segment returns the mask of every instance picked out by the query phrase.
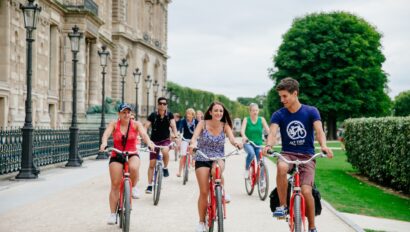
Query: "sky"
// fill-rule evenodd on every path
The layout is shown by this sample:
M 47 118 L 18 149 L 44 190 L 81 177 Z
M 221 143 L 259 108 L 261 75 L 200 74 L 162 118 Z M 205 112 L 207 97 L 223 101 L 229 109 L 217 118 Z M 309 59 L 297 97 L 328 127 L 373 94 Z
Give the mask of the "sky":
M 282 42 L 282 35 L 286 33 L 291 26 L 293 19 L 314 12 L 346 11 L 361 17 L 374 26 L 382 35 L 382 51 L 386 58 L 382 68 L 388 75 L 389 96 L 393 98 L 402 91 L 410 89 L 410 1 L 404 0 L 281 0 L 173 0 L 168 9 L 168 54 L 170 58 L 168 62 L 168 80 L 183 86 L 222 94 L 234 100 L 238 97 L 252 97 L 266 93 L 273 85 L 273 81 L 268 78 L 268 69 L 274 67 L 273 58 Z

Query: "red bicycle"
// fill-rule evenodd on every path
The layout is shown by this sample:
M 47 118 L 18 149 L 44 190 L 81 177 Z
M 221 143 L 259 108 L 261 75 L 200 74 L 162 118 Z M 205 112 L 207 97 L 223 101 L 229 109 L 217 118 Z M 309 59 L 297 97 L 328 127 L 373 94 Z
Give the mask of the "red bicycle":
M 213 179 L 212 174 L 212 170 L 210 170 L 209 187 L 209 194 L 207 210 L 206 215 L 206 222 L 210 232 L 214 232 L 214 223 L 217 219 L 218 228 L 218 232 L 223 232 L 223 220 L 226 219 L 226 208 L 225 195 L 223 190 L 222 192 L 222 177 L 220 168 L 217 163 L 215 170 L 215 175 Z M 203 157 L 214 162 L 220 160 L 224 159 L 230 156 L 239 154 L 239 150 L 236 149 L 228 154 L 221 158 L 209 157 L 198 149 L 194 149 L 195 154 Z
M 137 151 L 122 151 L 115 148 L 107 148 L 106 151 L 109 152 L 114 151 L 118 155 L 124 156 L 125 161 L 123 165 L 123 174 L 120 187 L 120 198 L 117 204 L 117 209 L 116 211 L 117 215 L 117 219 L 119 218 L 120 224 L 119 222 L 120 229 L 121 227 L 123 232 L 128 232 L 130 227 L 130 217 L 132 206 L 132 202 L 131 198 L 132 194 L 132 186 L 130 178 L 129 168 L 128 161 L 130 155 L 138 154 Z M 117 221 L 116 219 L 116 225 Z
M 306 228 L 305 223 L 305 200 L 301 192 L 300 176 L 299 169 L 299 165 L 308 163 L 317 158 L 318 157 L 327 157 L 327 155 L 322 153 L 318 153 L 313 156 L 309 159 L 304 161 L 297 160 L 293 161 L 288 160 L 279 153 L 272 150 L 269 150 L 267 153 L 272 157 L 277 157 L 285 162 L 289 164 L 294 164 L 295 166 L 294 171 L 289 181 L 291 188 L 292 195 L 290 199 L 289 214 L 284 218 L 288 221 L 290 228 L 291 232 L 302 232 L 302 223 L 304 228 Z
M 257 148 L 260 148 L 259 157 L 259 161 L 257 161 L 256 156 L 252 160 L 250 165 L 248 178 L 245 178 L 245 185 L 246 191 L 248 195 L 252 195 L 254 188 L 257 182 L 258 188 L 258 192 L 259 198 L 263 201 L 265 200 L 268 194 L 269 190 L 269 174 L 266 163 L 265 164 L 263 153 L 264 146 L 261 146 L 257 145 L 251 141 L 248 141 L 248 144 L 250 144 Z

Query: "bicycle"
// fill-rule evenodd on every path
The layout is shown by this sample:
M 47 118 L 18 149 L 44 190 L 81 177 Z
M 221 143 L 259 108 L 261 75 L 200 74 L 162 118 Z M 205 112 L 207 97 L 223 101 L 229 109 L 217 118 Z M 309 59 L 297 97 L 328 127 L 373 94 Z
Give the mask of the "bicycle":
M 112 147 L 106 149 L 106 152 L 114 151 L 117 155 L 120 155 L 124 157 L 125 161 L 123 165 L 123 174 L 120 186 L 120 197 L 118 202 L 116 211 L 117 215 L 116 220 L 116 225 L 117 223 L 118 216 L 119 218 L 119 226 L 124 232 L 128 232 L 130 227 L 130 217 L 132 206 L 132 202 L 131 198 L 132 194 L 132 184 L 130 178 L 129 167 L 128 163 L 129 155 L 139 154 L 137 151 L 122 151 Z
M 180 159 L 186 159 L 182 162 L 184 162 L 183 173 L 183 185 L 185 185 L 188 180 L 189 172 L 189 166 L 191 162 L 191 157 L 188 150 L 189 150 L 188 145 L 187 148 L 186 155 Z M 190 141 L 190 139 L 186 139 L 183 137 L 182 136 L 182 141 L 189 143 Z
M 259 198 L 263 201 L 265 200 L 268 195 L 269 189 L 269 174 L 266 163 L 265 162 L 263 154 L 263 150 L 264 146 L 261 146 L 257 145 L 251 141 L 248 141 L 248 144 L 250 144 L 257 148 L 260 148 L 259 157 L 259 161 L 257 161 L 256 156 L 252 160 L 250 165 L 248 178 L 245 178 L 245 188 L 248 195 L 252 195 L 256 182 L 258 186 L 258 192 Z
M 270 150 L 267 152 L 270 157 L 277 157 L 281 159 L 288 164 L 294 164 L 295 166 L 294 171 L 289 179 L 289 183 L 291 187 L 292 196 L 290 197 L 289 212 L 284 218 L 278 218 L 280 219 L 284 219 L 289 223 L 290 231 L 295 232 L 302 232 L 302 223 L 305 229 L 305 201 L 303 196 L 301 192 L 300 175 L 299 170 L 299 165 L 306 164 L 311 161 L 319 157 L 323 158 L 328 156 L 322 153 L 317 153 L 309 159 L 304 161 L 297 160 L 293 161 L 288 160 L 279 153 L 272 150 Z
M 163 173 L 163 166 L 164 166 L 163 162 L 163 158 L 162 149 L 166 148 L 170 148 L 174 146 L 175 144 L 173 141 L 170 145 L 166 146 L 162 146 L 154 145 L 155 148 L 159 148 L 159 152 L 157 157 L 156 164 L 154 170 L 152 182 L 153 184 L 153 201 L 154 205 L 157 205 L 159 201 L 160 197 L 162 183 Z
M 206 215 L 206 222 L 208 226 L 210 232 L 214 232 L 214 223 L 217 219 L 218 228 L 218 232 L 223 232 L 223 220 L 226 219 L 226 205 L 224 192 L 222 190 L 222 177 L 220 168 L 217 163 L 215 170 L 215 175 L 212 179 L 212 169 L 210 169 L 209 188 L 209 193 L 207 210 Z M 238 155 L 240 150 L 236 149 L 223 157 L 219 158 L 209 157 L 198 149 L 194 148 L 195 154 L 203 157 L 211 161 L 216 161 L 224 159 L 233 155 Z

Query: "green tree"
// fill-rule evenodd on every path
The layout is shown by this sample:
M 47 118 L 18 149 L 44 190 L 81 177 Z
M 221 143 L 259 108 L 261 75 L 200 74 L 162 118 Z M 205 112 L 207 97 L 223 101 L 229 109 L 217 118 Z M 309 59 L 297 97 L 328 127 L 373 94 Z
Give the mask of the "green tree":
M 410 114 L 410 90 L 409 90 L 398 93 L 400 94 L 395 97 L 393 108 L 395 117 L 396 116 L 409 116 Z
M 374 27 L 361 18 L 352 14 L 343 12 L 332 12 L 330 13 L 314 13 L 301 18 L 296 18 L 291 27 L 283 36 L 283 41 L 277 53 L 274 57 L 275 70 L 271 72 L 271 77 L 277 86 L 281 79 L 289 76 L 298 80 L 300 84 L 299 98 L 302 103 L 316 106 L 320 111 L 322 119 L 326 123 L 328 131 L 327 138 L 336 139 L 336 122 L 350 117 L 373 116 L 381 116 L 389 114 L 391 102 L 386 92 L 387 86 L 387 74 L 381 69 L 385 58 L 381 51 L 381 35 Z M 270 91 L 269 96 L 269 107 L 277 109 L 280 104 L 278 97 Z

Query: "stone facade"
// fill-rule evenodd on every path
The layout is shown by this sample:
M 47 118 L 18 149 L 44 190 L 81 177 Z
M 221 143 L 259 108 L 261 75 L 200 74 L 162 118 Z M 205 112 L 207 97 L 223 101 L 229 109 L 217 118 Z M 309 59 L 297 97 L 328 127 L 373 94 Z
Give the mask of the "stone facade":
M 79 123 L 87 121 L 87 110 L 94 105 L 101 105 L 102 99 L 102 70 L 98 53 L 102 45 L 106 45 L 110 53 L 105 81 L 106 97 L 110 97 L 116 100 L 121 100 L 121 78 L 119 74 L 119 64 L 123 58 L 127 59 L 129 65 L 125 82 L 125 102 L 135 105 L 136 101 L 136 85 L 132 73 L 138 67 L 142 72 L 141 81 L 138 90 L 139 119 L 144 119 L 147 111 L 147 91 L 149 91 L 149 110 L 153 109 L 154 99 L 153 87 L 147 90 L 144 80 L 148 74 L 160 84 L 157 96 L 162 96 L 161 90 L 166 83 L 167 43 L 167 11 L 170 0 L 35 0 L 42 8 L 34 35 L 33 50 L 32 102 L 33 110 L 33 126 L 38 127 L 49 127 L 53 128 L 70 125 L 72 108 L 72 80 L 73 76 L 72 65 L 72 54 L 68 35 L 74 25 L 78 26 L 83 34 L 80 44 L 80 50 L 77 55 L 78 60 L 77 69 L 77 110 Z M 23 12 L 19 8 L 19 3 L 26 4 L 25 0 L 0 0 L 0 50 L 2 54 L 0 58 L 0 127 L 23 127 L 25 115 L 26 83 L 26 33 L 23 20 Z

